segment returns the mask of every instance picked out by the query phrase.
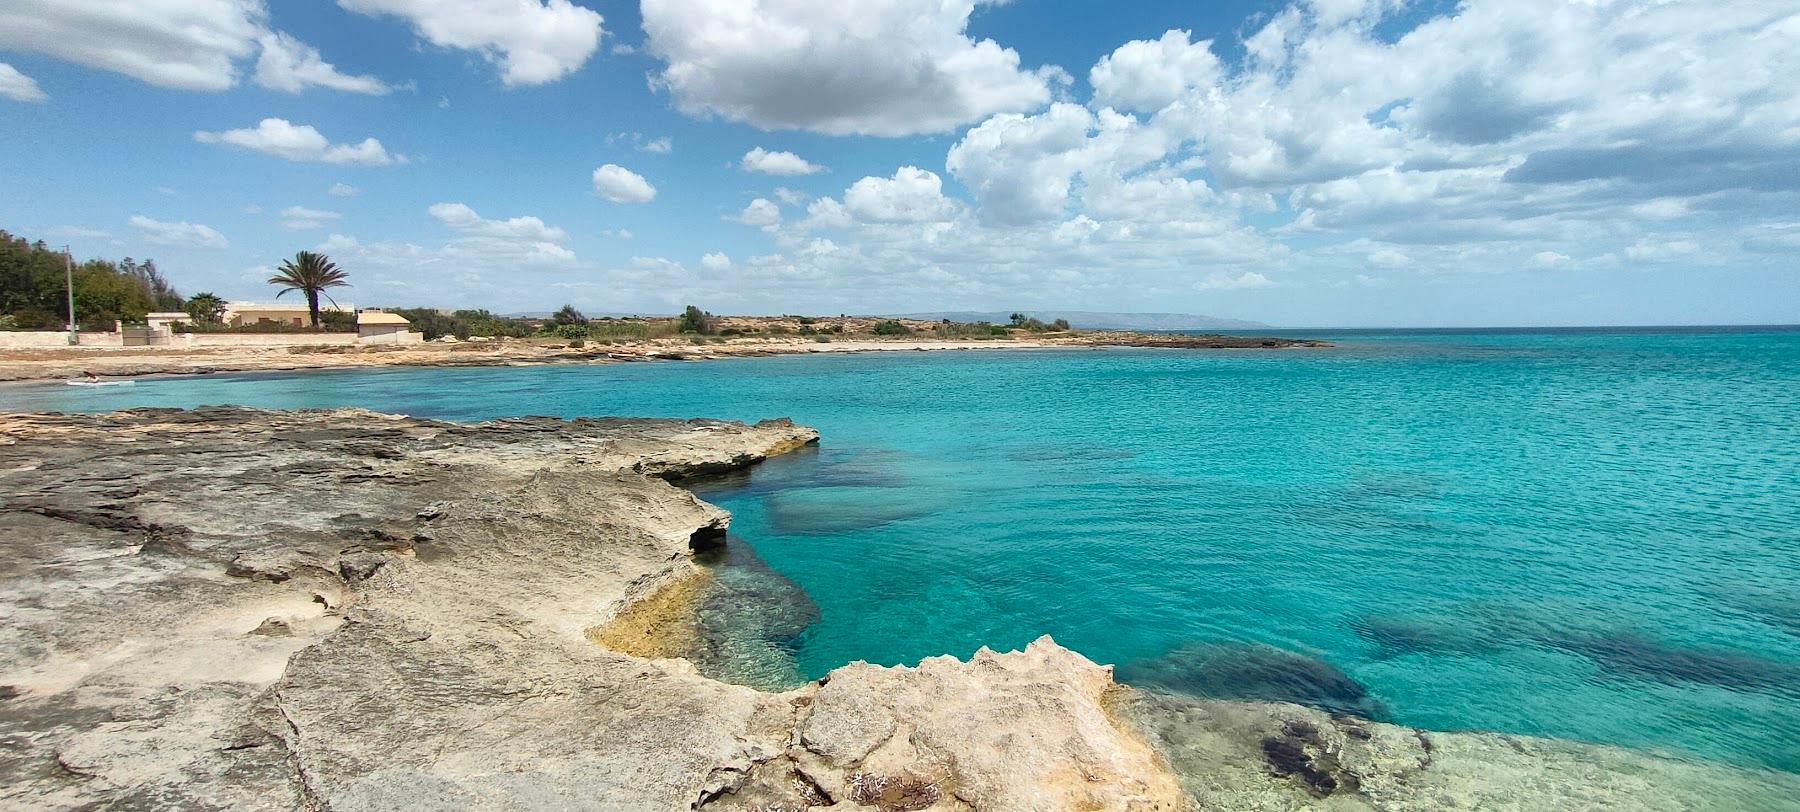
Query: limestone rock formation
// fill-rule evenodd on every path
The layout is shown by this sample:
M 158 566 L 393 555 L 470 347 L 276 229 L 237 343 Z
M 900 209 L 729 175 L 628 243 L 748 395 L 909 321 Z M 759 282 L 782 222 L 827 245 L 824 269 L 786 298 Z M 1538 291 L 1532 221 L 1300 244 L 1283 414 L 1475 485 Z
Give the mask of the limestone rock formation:
M 243 810 L 947 810 L 1410 809 L 1775 808 L 1800 795 L 1795 783 L 1612 748 L 1496 735 L 1428 733 L 1285 704 L 1189 699 L 1114 685 L 1111 670 L 1042 638 L 1022 651 L 930 658 L 914 667 L 843 666 L 822 680 L 777 693 L 716 681 L 670 653 L 697 650 L 669 637 L 708 625 L 686 618 L 713 587 L 692 553 L 721 544 L 729 516 L 669 481 L 732 470 L 818 439 L 815 431 L 782 420 L 745 425 L 710 421 L 523 418 L 467 426 L 357 411 L 277 412 L 227 407 L 95 415 L 0 415 L 0 808 Z

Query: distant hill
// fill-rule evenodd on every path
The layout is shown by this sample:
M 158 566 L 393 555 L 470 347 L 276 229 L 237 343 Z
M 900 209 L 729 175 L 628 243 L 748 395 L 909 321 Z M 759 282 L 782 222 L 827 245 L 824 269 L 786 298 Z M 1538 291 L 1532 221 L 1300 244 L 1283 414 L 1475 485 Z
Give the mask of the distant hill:
M 960 322 L 986 321 L 996 323 L 1008 323 L 1013 312 L 1021 312 L 1044 321 L 1066 319 L 1072 327 L 1082 329 L 1157 331 L 1231 329 L 1263 329 L 1271 326 L 1263 323 L 1203 315 L 1170 313 L 1126 313 L 1071 311 L 1024 310 L 1020 311 L 990 312 L 963 311 L 898 314 L 906 318 L 937 320 L 946 318 Z

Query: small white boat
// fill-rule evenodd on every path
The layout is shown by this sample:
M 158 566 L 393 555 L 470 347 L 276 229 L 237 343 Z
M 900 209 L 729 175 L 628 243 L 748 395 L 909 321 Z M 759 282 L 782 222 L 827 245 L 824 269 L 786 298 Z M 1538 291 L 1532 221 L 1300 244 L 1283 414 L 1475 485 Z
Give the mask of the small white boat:
M 130 386 L 135 385 L 135 381 L 129 380 L 112 381 L 96 380 L 92 381 L 86 380 L 69 380 L 64 383 L 73 386 Z

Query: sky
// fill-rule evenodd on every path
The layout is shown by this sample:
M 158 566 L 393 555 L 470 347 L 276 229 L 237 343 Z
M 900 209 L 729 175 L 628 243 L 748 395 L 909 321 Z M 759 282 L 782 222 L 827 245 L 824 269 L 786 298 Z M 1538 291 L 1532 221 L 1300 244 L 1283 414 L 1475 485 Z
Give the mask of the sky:
M 672 313 L 689 302 L 719 313 L 871 313 L 1015 309 L 1201 313 L 1288 326 L 1475 326 L 1800 323 L 1800 6 L 1789 0 L 1345 0 L 1073 3 L 1050 0 L 154 0 L 0 0 L 0 228 L 89 256 L 150 258 L 184 291 L 266 301 L 270 269 L 299 250 L 323 251 L 350 273 L 355 304 L 545 311 L 569 302 L 588 312 Z

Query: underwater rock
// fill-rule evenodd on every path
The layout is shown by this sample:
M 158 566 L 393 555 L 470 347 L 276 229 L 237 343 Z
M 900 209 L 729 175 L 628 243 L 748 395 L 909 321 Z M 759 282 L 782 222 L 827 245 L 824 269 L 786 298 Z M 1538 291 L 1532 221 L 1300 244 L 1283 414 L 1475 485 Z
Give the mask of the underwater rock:
M 785 535 L 823 535 L 869 529 L 929 514 L 937 509 L 936 498 L 921 489 L 872 487 L 833 486 L 784 490 L 768 496 L 769 520 L 774 530 Z
M 806 630 L 820 619 L 819 607 L 798 584 L 768 566 L 745 539 L 732 537 L 717 550 L 695 559 L 712 574 L 694 611 L 696 632 L 694 649 L 686 654 L 704 676 L 766 690 L 793 688 L 807 681 L 795 662 L 795 651 Z
M 1646 678 L 1671 684 L 1696 683 L 1743 689 L 1773 689 L 1785 692 L 1800 692 L 1800 667 L 1740 653 L 1683 648 L 1647 638 L 1632 632 L 1620 632 L 1606 635 L 1584 634 L 1547 638 L 1545 643 L 1589 658 L 1611 675 L 1628 678 Z
M 1376 645 L 1382 658 L 1431 653 L 1470 654 L 1492 648 L 1495 644 L 1492 632 L 1480 619 L 1454 613 L 1442 613 L 1428 617 L 1408 615 L 1367 615 L 1351 620 L 1348 625 L 1360 637 Z
M 1362 685 L 1328 662 L 1264 644 L 1194 642 L 1174 648 L 1162 655 L 1125 663 L 1116 670 L 1120 680 L 1136 687 L 1218 699 L 1247 699 L 1293 703 L 1367 717 L 1383 715 L 1383 708 Z

